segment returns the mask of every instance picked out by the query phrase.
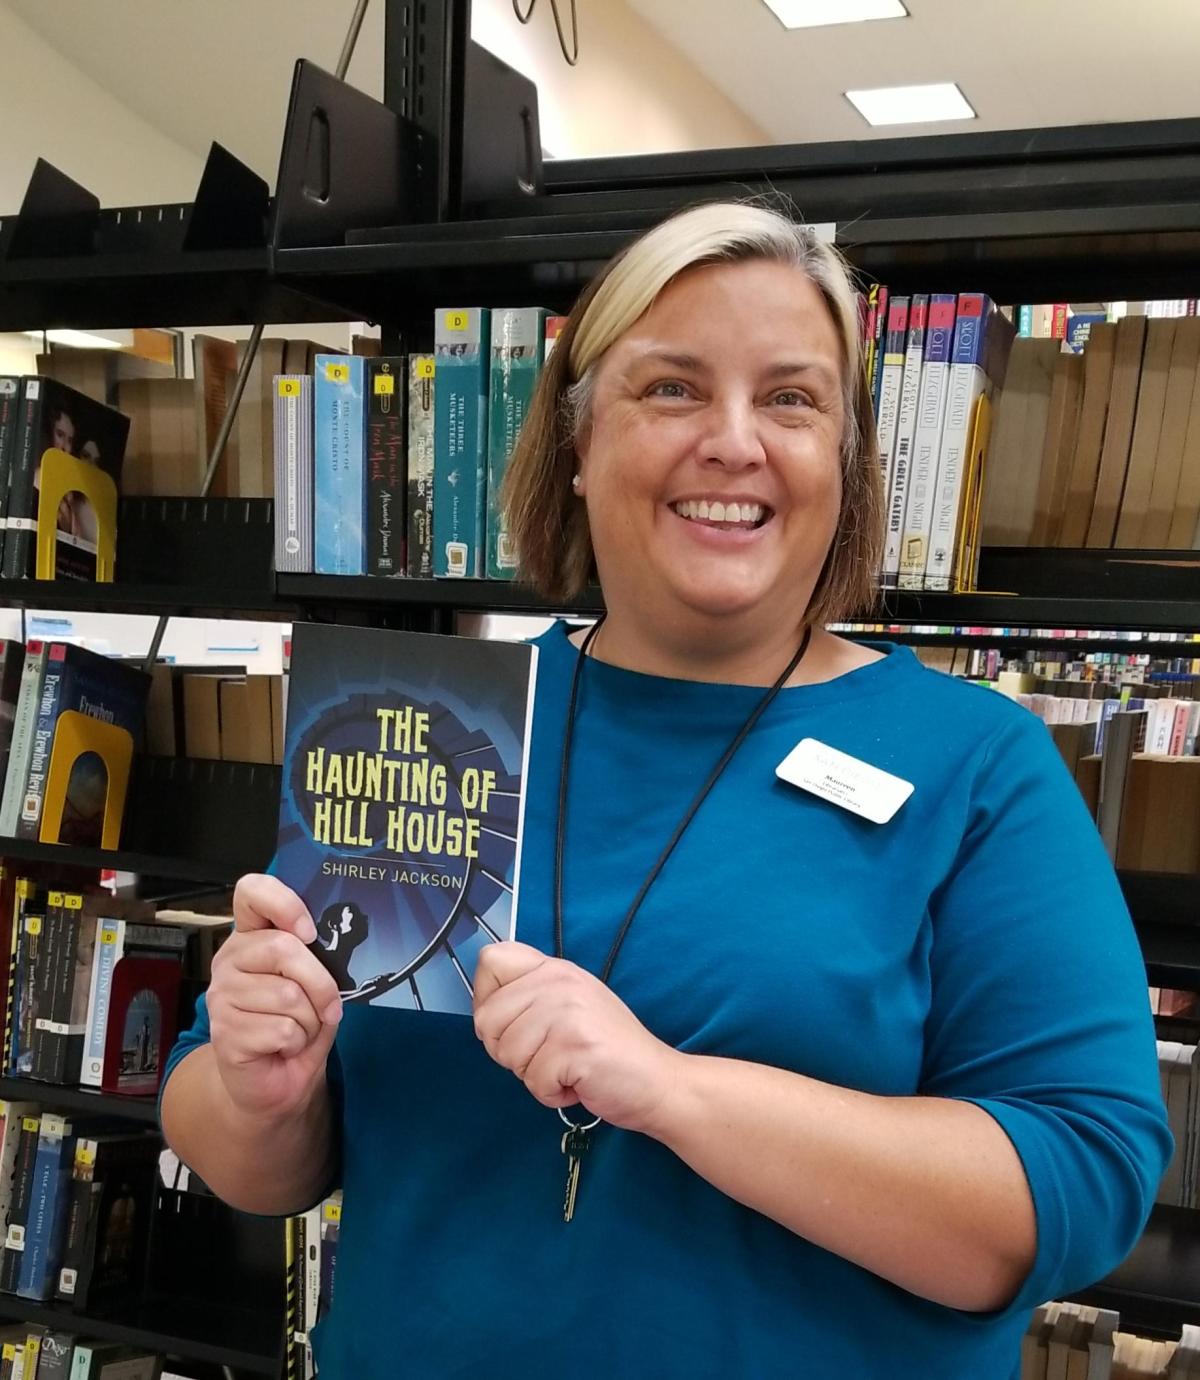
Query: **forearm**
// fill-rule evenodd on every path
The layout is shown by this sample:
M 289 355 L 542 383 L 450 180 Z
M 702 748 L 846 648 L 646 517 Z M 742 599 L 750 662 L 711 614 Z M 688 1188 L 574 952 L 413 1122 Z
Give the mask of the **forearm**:
M 308 1208 L 331 1180 L 336 1152 L 331 1102 L 324 1080 L 320 1080 L 306 1104 L 287 1118 L 259 1119 L 245 1115 L 232 1101 L 220 1076 L 212 1046 L 203 1045 L 187 1055 L 173 1072 L 162 1098 L 162 1126 L 168 1144 L 223 1200 L 242 1210 L 268 1215 L 282 1215 Z
M 673 1090 L 650 1132 L 718 1189 L 825 1249 L 851 1260 L 915 1294 L 962 1310 L 987 1311 L 1009 1303 L 1033 1263 L 1036 1247 L 1036 1224 L 1032 1199 L 1018 1155 L 1002 1129 L 984 1110 L 969 1103 L 936 1098 L 875 1096 L 844 1089 L 778 1069 L 729 1059 L 679 1054 Z

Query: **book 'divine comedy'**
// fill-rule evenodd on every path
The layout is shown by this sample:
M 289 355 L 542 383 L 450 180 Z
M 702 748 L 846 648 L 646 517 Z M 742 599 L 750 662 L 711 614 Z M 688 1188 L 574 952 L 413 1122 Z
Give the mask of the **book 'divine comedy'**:
M 277 853 L 273 872 L 302 896 L 319 930 L 313 950 L 334 976 L 345 1002 L 470 1014 L 476 960 L 483 943 L 514 938 L 536 656 L 532 645 L 462 637 L 306 624 L 294 625 Z

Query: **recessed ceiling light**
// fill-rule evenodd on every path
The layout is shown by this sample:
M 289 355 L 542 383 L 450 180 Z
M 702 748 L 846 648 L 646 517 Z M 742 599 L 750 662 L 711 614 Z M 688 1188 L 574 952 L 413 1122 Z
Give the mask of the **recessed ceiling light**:
M 786 28 L 793 29 L 907 17 L 908 12 L 901 0 L 764 0 Z
M 976 113 L 955 83 L 933 84 L 848 91 L 844 94 L 872 126 L 880 125 L 973 119 Z

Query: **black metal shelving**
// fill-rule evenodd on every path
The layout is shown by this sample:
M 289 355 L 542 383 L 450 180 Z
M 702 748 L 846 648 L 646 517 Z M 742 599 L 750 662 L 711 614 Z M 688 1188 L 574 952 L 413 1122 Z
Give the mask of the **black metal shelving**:
M 158 1126 L 157 1099 L 153 1097 L 133 1097 L 101 1092 L 90 1088 L 62 1086 L 25 1078 L 1 1077 L 0 1082 L 0 1098 L 10 1101 L 28 1101 L 37 1102 L 75 1113 L 80 1112 L 117 1117 Z
M 1103 1281 L 1075 1295 L 1077 1301 L 1120 1311 L 1122 1329 L 1177 1336 L 1182 1323 L 1200 1324 L 1200 1211 L 1158 1203 L 1153 1209 L 1147 1228 L 1127 1259 Z
M 61 863 L 79 868 L 110 869 L 159 877 L 175 878 L 219 885 L 231 885 L 252 867 L 235 859 L 224 861 L 122 850 L 109 850 L 69 846 L 22 839 L 0 838 L 0 856 L 28 861 L 54 864 Z

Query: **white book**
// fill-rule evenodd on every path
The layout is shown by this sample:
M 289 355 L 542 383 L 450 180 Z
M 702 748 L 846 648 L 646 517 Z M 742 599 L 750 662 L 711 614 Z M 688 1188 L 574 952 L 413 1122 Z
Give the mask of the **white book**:
M 898 424 L 899 408 L 905 364 L 910 302 L 909 297 L 896 297 L 889 302 L 883 341 L 877 433 L 881 471 L 885 501 L 889 490 Z
M 102 1082 L 108 1013 L 114 969 L 123 954 L 126 925 L 124 920 L 99 918 L 95 921 L 96 934 L 84 1038 L 81 1085 L 100 1087 Z
M 11 837 L 16 834 L 27 782 L 27 776 L 33 748 L 42 683 L 48 658 L 49 643 L 31 639 L 28 643 L 18 694 L 3 793 L 0 799 L 0 835 Z
M 932 521 L 937 462 L 945 416 L 956 305 L 956 296 L 936 293 L 930 300 L 920 387 L 900 555 L 899 586 L 906 589 L 922 589 L 924 580 Z
M 928 311 L 928 296 L 919 293 L 911 299 L 905 358 L 888 486 L 885 547 L 882 581 L 885 588 L 895 587 L 898 582 L 908 484 L 916 422 Z

